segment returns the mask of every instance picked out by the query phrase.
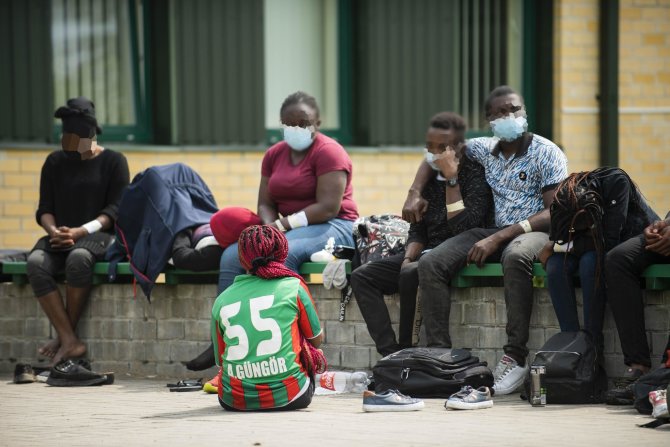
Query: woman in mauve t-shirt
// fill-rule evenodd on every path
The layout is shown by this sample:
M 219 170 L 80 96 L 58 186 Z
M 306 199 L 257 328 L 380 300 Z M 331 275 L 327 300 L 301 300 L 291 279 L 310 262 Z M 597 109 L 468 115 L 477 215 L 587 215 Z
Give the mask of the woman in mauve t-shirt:
M 320 123 L 319 109 L 314 97 L 299 91 L 288 96 L 281 105 L 280 116 L 283 127 L 283 140 L 269 148 L 263 159 L 258 199 L 258 214 L 264 224 L 271 225 L 284 232 L 289 244 L 289 251 L 286 266 L 296 272 L 302 263 L 309 261 L 311 254 L 323 249 L 329 238 L 333 237 L 336 245 L 354 246 L 352 231 L 353 223 L 358 217 L 357 207 L 353 199 L 352 176 L 352 161 L 340 143 L 318 132 Z M 219 281 L 219 293 L 226 289 L 237 275 L 244 273 L 239 261 L 237 243 L 226 248 L 221 258 Z

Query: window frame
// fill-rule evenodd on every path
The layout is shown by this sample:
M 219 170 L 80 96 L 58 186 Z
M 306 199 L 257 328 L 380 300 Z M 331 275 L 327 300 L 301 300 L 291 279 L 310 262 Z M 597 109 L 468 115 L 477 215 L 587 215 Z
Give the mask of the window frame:
M 153 142 L 152 114 L 152 90 L 151 77 L 152 73 L 151 60 L 151 38 L 150 1 L 144 0 L 126 0 L 128 9 L 130 37 L 131 67 L 131 80 L 133 87 L 133 103 L 136 119 L 136 125 L 108 125 L 104 122 L 98 123 L 103 131 L 102 135 L 105 142 L 121 142 L 131 144 L 145 144 Z M 62 134 L 62 123 L 54 122 L 52 130 L 52 141 L 59 141 Z M 138 12 L 141 8 L 143 37 L 140 42 L 138 23 Z M 139 53 L 139 43 L 142 42 L 144 70 L 140 68 Z M 89 98 L 95 103 L 97 98 Z

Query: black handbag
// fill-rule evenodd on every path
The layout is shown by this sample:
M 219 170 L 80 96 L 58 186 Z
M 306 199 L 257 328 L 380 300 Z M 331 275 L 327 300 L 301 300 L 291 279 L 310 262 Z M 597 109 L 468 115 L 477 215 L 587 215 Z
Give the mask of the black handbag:
M 415 347 L 401 350 L 380 359 L 373 368 L 373 373 L 376 392 L 382 392 L 388 389 L 396 389 L 402 393 L 415 397 L 438 398 L 448 398 L 466 385 L 476 388 L 482 386 L 493 387 L 493 375 L 486 362 L 480 362 L 478 357 L 472 356 L 469 351 L 461 349 Z
M 545 374 L 543 378 L 543 385 L 546 390 L 546 399 L 548 404 L 579 404 L 602 403 L 607 387 L 607 376 L 598 352 L 590 334 L 584 331 L 576 332 L 560 332 L 549 338 L 536 354 L 534 360 L 530 363 L 531 368 L 541 366 L 545 368 Z M 524 383 L 526 396 L 530 396 L 531 378 L 529 372 Z

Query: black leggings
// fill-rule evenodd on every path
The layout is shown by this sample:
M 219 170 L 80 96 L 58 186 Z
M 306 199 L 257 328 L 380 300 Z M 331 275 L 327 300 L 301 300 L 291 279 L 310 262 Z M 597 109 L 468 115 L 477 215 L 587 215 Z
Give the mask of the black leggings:
M 86 249 L 77 248 L 66 252 L 49 252 L 37 249 L 30 253 L 27 260 L 27 276 L 36 297 L 41 297 L 57 289 L 55 276 L 64 272 L 68 285 L 74 287 L 83 288 L 91 285 L 93 270 L 96 260 L 94 255 Z

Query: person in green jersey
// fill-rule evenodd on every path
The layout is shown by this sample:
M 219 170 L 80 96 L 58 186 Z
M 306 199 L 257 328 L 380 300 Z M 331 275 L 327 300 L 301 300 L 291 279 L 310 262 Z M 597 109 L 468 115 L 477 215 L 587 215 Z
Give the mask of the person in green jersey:
M 217 365 L 221 366 L 218 393 L 220 405 L 227 410 L 291 410 L 305 408 L 310 404 L 314 391 L 314 373 L 325 368 L 325 358 L 318 348 L 323 338 L 321 326 L 311 294 L 300 276 L 283 265 L 288 253 L 288 242 L 280 230 L 267 225 L 255 225 L 243 230 L 238 241 L 238 252 L 241 263 L 248 273 L 236 277 L 233 284 L 220 294 L 213 305 L 211 330 Z

